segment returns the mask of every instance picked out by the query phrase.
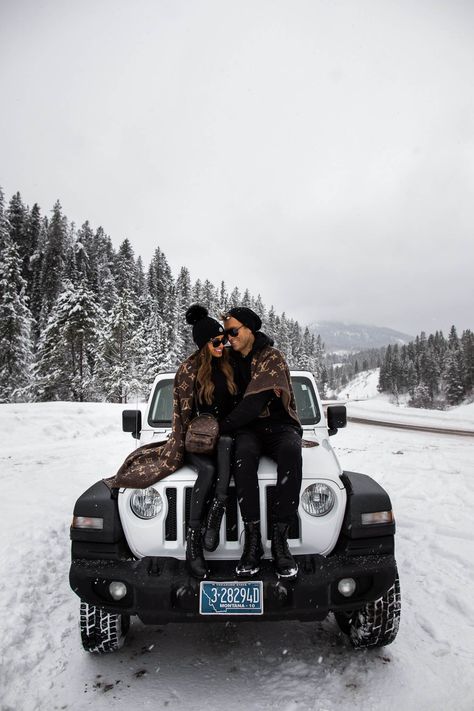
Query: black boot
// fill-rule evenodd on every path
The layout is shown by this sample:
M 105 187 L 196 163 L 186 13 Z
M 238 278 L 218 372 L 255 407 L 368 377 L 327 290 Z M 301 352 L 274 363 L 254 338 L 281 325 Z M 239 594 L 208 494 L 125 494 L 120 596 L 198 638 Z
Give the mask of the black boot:
M 288 536 L 289 524 L 280 522 L 273 524 L 272 531 L 271 551 L 276 574 L 279 578 L 292 579 L 297 578 L 298 566 L 289 549 L 287 540 Z
M 189 528 L 186 539 L 186 560 L 188 568 L 191 574 L 198 579 L 202 579 L 206 577 L 208 573 L 208 569 L 203 554 L 201 530 L 200 528 Z
M 219 536 L 222 519 L 225 509 L 226 503 L 214 497 L 208 513 L 205 535 L 204 533 L 203 543 L 204 549 L 208 551 L 215 551 L 219 544 Z
M 238 577 L 248 577 L 256 574 L 260 568 L 260 562 L 264 552 L 261 539 L 260 521 L 244 523 L 244 529 L 245 537 L 243 554 L 236 568 L 236 573 Z

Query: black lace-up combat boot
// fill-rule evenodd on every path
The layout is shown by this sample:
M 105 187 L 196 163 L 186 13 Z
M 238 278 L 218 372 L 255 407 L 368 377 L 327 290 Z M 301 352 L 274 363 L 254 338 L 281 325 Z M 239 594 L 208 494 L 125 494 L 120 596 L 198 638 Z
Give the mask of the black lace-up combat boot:
M 288 536 L 289 524 L 288 523 L 274 523 L 272 529 L 271 551 L 276 574 L 280 578 L 289 579 L 293 579 L 297 577 L 298 570 L 298 566 L 289 549 L 287 540 Z
M 249 577 L 254 575 L 260 570 L 260 562 L 264 552 L 261 539 L 260 521 L 244 523 L 244 534 L 245 536 L 243 554 L 236 568 L 236 573 L 238 577 Z
M 216 498 L 212 502 L 208 514 L 205 535 L 204 533 L 203 543 L 204 549 L 208 551 L 215 551 L 219 544 L 219 536 L 222 519 L 225 511 L 226 503 Z
M 191 574 L 198 579 L 202 579 L 206 577 L 208 573 L 207 565 L 203 555 L 202 537 L 200 528 L 189 528 L 187 533 L 186 542 L 186 560 L 188 568 Z

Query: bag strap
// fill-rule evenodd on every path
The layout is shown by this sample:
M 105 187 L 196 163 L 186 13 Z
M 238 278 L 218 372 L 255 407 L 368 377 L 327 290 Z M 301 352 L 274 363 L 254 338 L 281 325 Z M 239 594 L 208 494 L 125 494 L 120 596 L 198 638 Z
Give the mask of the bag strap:
M 196 416 L 200 416 L 201 414 L 199 410 L 199 399 L 197 391 L 197 371 L 196 374 L 194 381 L 193 392 L 193 400 Z

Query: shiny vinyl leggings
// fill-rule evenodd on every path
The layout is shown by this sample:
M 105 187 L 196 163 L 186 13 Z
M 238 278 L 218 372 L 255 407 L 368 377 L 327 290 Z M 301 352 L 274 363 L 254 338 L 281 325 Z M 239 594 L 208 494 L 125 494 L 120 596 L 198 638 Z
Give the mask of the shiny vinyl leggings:
M 222 501 L 226 501 L 229 483 L 231 459 L 233 446 L 233 438 L 228 435 L 222 435 L 217 442 L 216 452 L 212 455 L 202 455 L 186 453 L 185 463 L 196 471 L 198 475 L 191 494 L 190 515 L 189 524 L 191 528 L 198 528 L 204 522 L 210 502 L 214 496 Z

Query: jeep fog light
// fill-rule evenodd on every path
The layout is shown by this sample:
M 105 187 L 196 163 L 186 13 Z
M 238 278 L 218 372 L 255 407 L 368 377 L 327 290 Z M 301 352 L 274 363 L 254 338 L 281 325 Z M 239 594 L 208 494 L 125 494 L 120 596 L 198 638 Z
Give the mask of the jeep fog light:
M 144 489 L 139 489 L 135 490 L 130 499 L 130 505 L 133 512 L 136 516 L 142 519 L 151 519 L 159 515 L 163 508 L 163 503 L 161 495 L 152 487 Z
M 343 578 L 338 583 L 338 590 L 340 594 L 346 597 L 349 597 L 353 595 L 356 589 L 356 581 L 352 578 Z
M 110 594 L 114 600 L 120 600 L 126 596 L 127 592 L 127 588 L 125 584 L 121 582 L 117 581 L 112 581 L 109 585 L 109 590 Z
M 313 516 L 319 517 L 328 514 L 334 506 L 335 502 L 335 494 L 331 487 L 323 483 L 316 483 L 307 487 L 302 494 L 301 500 L 304 511 Z

